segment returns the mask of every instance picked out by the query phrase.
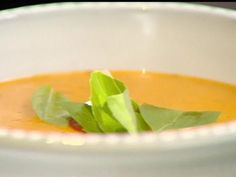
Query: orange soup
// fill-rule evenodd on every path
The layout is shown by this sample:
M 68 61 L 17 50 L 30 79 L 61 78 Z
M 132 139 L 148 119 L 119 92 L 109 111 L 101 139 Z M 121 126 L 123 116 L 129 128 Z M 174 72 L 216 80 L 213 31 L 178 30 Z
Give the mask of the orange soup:
M 159 106 L 188 111 L 217 111 L 221 112 L 218 122 L 230 121 L 236 118 L 236 86 L 224 83 L 209 80 L 177 75 L 160 73 L 148 72 L 144 73 L 137 71 L 114 71 L 111 72 L 114 77 L 124 82 L 128 88 L 131 96 L 133 98 L 140 103 L 148 103 Z M 20 129 L 50 132 L 54 131 L 61 132 L 74 132 L 74 130 L 70 128 L 63 128 L 48 124 L 42 121 L 37 117 L 32 109 L 31 98 L 34 90 L 43 85 L 50 85 L 58 91 L 62 93 L 73 101 L 82 102 L 89 100 L 89 82 L 90 72 L 69 72 L 67 73 L 60 73 L 41 75 L 0 83 L 0 123 L 1 121 L 0 128 Z

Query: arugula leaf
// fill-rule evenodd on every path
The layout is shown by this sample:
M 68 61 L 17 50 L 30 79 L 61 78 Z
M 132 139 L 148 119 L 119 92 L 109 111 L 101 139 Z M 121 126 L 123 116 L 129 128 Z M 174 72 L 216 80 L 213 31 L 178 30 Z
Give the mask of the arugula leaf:
M 142 104 L 140 108 L 141 115 L 142 115 L 146 123 L 150 126 L 152 130 L 157 131 L 159 131 L 169 129 L 183 128 L 190 127 L 207 124 L 216 121 L 216 120 L 220 113 L 218 112 L 183 112 L 181 111 L 158 107 L 146 104 Z
M 61 103 L 68 100 L 60 93 L 55 91 L 52 87 L 48 86 L 42 86 L 33 93 L 32 99 L 32 103 L 33 109 L 39 118 L 44 121 L 50 123 L 61 126 L 67 126 L 68 124 L 68 120 L 66 119 L 70 116 L 69 115 L 61 106 Z
M 90 80 L 90 85 L 91 95 L 90 99 L 92 103 L 92 110 L 95 118 L 98 123 L 100 128 L 105 132 L 123 131 L 124 127 L 112 116 L 107 108 L 106 104 L 108 97 L 114 95 L 122 93 L 125 89 L 125 86 L 121 82 L 110 77 L 98 71 L 94 71 L 91 75 Z
M 64 102 L 61 104 L 64 109 L 68 112 L 79 125 L 83 127 L 83 129 L 87 132 L 101 132 L 100 128 L 99 128 L 97 123 L 93 116 L 92 111 L 91 105 L 90 107 L 89 105 L 82 103 L 77 103 L 66 101 L 68 102 Z
M 126 89 L 123 93 L 107 97 L 107 103 L 109 108 L 112 113 L 113 116 L 127 129 L 129 133 L 136 133 L 137 131 L 137 127 L 136 116 L 133 107 L 132 103 L 129 97 L 128 92 Z

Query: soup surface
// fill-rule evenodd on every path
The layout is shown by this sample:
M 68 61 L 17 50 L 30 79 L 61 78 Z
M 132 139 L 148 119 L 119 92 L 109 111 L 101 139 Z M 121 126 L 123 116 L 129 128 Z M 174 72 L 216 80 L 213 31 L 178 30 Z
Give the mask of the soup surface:
M 185 76 L 169 74 L 148 72 L 130 71 L 115 71 L 111 72 L 114 77 L 124 82 L 128 88 L 131 96 L 133 98 L 140 103 L 148 103 L 159 106 L 187 111 L 218 111 L 222 113 L 217 121 L 221 122 L 233 120 L 236 116 L 236 86 L 219 82 Z M 73 101 L 82 102 L 89 100 L 89 84 L 90 72 L 70 72 L 66 73 L 60 73 L 41 75 L 0 83 L 0 128 L 5 128 L 31 130 L 51 132 L 55 131 L 60 132 L 74 132 L 74 130 L 70 128 L 63 128 L 48 124 L 42 121 L 37 117 L 32 109 L 31 100 L 32 94 L 34 90 L 43 85 L 50 85 Z

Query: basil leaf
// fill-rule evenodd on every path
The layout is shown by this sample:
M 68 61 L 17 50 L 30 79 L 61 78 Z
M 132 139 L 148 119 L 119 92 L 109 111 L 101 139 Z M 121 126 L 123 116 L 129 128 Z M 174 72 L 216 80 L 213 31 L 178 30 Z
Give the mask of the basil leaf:
M 100 128 L 105 132 L 123 131 L 124 127 L 112 116 L 106 106 L 107 98 L 110 96 L 122 93 L 125 89 L 125 86 L 119 81 L 114 79 L 109 76 L 106 75 L 101 72 L 97 71 L 96 71 L 91 74 L 90 81 L 90 87 L 91 95 L 90 99 L 92 103 L 92 110 L 95 118 L 98 123 Z
M 135 112 L 141 112 L 139 111 L 139 107 L 138 103 L 136 103 L 133 99 L 132 101 L 132 105 Z
M 138 132 L 150 131 L 151 129 L 149 126 L 144 120 L 142 116 L 139 112 L 135 112 L 137 120 L 137 124 Z
M 145 121 L 150 126 L 152 130 L 161 130 L 166 128 L 166 126 L 169 126 L 173 124 L 177 117 L 181 115 L 181 113 L 180 111 L 172 110 L 164 108 L 161 108 L 146 104 L 144 104 L 140 106 L 140 111 Z
M 140 108 L 141 115 L 142 115 L 146 123 L 150 126 L 152 130 L 157 131 L 159 131 L 169 129 L 183 128 L 190 127 L 207 124 L 216 121 L 216 120 L 220 113 L 218 112 L 184 112 L 176 110 L 169 109 L 157 107 L 151 105 L 145 104 L 143 104 Z
M 176 122 L 173 124 L 171 128 L 183 128 L 195 126 L 198 126 L 211 123 L 216 121 L 216 120 L 220 114 L 219 112 L 211 112 L 208 111 L 204 112 L 183 112 Z
M 137 127 L 136 116 L 133 107 L 132 103 L 129 97 L 128 92 L 126 89 L 123 93 L 107 97 L 107 104 L 114 117 L 115 118 L 127 129 L 129 133 L 136 133 L 137 131 Z
M 134 133 L 152 130 L 155 131 L 159 131 L 169 129 L 183 128 L 207 124 L 215 121 L 220 113 L 216 112 L 186 112 L 170 109 L 157 107 L 146 104 L 141 105 L 141 106 L 129 97 L 128 91 L 123 83 L 113 78 L 98 71 L 96 71 L 91 74 L 90 83 L 90 90 L 91 94 L 89 103 L 76 103 L 68 101 L 63 95 L 55 91 L 49 86 L 44 86 L 40 88 L 33 93 L 32 102 L 33 108 L 40 119 L 49 123 L 63 126 L 68 125 L 68 118 L 74 117 L 72 118 L 81 125 L 86 132 L 100 132 L 104 133 L 113 132 L 125 132 Z
M 97 123 L 93 116 L 91 106 L 88 105 L 83 103 L 65 102 L 63 102 L 62 105 L 63 107 L 78 124 L 87 132 L 101 132 L 100 128 L 99 128 Z
M 100 127 L 103 131 L 107 133 L 118 132 L 127 132 L 127 130 L 123 127 L 121 123 L 116 120 L 112 115 L 112 114 L 108 108 L 107 109 L 107 105 L 105 105 L 101 110 L 99 107 L 99 114 L 101 117 L 101 121 L 99 122 Z
M 102 106 L 104 105 L 106 101 L 108 96 L 110 96 L 122 93 L 126 89 L 123 83 L 113 78 L 98 71 L 94 71 L 91 75 L 90 82 L 91 96 L 91 100 L 94 106 L 95 105 Z
M 42 86 L 33 93 L 32 100 L 32 105 L 33 109 L 39 118 L 44 121 L 50 123 L 61 126 L 65 126 L 68 125 L 68 120 L 66 119 L 70 116 L 69 115 L 61 106 L 61 103 L 68 100 L 60 93 L 55 91 L 52 87 L 48 86 Z

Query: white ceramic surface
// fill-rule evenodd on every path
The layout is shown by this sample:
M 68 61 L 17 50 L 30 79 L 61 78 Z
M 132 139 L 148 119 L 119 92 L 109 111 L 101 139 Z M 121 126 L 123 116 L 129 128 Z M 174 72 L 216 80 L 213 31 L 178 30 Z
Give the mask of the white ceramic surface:
M 193 75 L 207 78 L 236 83 L 236 23 L 236 12 L 228 10 L 186 4 L 168 3 L 65 3 L 36 6 L 9 10 L 0 12 L 0 80 L 46 72 L 73 70 L 99 69 L 141 69 Z M 0 177 L 7 177 L 145 177 L 236 177 L 236 122 L 213 126 L 206 126 L 190 129 L 166 132 L 161 134 L 144 134 L 137 136 L 125 135 L 121 136 L 115 135 L 78 135 L 42 134 L 35 132 L 27 133 L 20 130 L 11 131 L 0 128 Z

